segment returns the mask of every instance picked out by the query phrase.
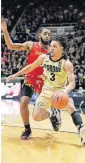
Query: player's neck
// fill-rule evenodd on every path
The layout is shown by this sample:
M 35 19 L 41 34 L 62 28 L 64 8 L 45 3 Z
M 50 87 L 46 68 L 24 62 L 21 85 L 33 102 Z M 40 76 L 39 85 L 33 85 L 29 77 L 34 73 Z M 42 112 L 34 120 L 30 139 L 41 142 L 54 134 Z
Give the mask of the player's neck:
M 48 45 L 44 45 L 42 42 L 38 42 L 39 46 L 43 49 L 48 49 Z
M 50 54 L 50 59 L 55 62 L 56 61 L 57 61 L 61 60 L 63 56 L 61 55 L 56 57 L 52 57 Z

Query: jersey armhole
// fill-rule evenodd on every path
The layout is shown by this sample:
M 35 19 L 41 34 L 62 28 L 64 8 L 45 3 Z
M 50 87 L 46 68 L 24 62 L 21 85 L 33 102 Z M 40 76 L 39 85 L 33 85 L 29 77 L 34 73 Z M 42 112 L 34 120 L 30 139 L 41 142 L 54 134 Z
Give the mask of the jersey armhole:
M 65 68 L 65 64 L 67 60 L 66 59 L 63 63 L 63 67 L 62 65 L 64 71 L 66 72 Z
M 31 50 L 29 50 L 28 54 L 29 56 L 31 52 L 34 45 L 34 41 L 33 44 L 31 48 Z

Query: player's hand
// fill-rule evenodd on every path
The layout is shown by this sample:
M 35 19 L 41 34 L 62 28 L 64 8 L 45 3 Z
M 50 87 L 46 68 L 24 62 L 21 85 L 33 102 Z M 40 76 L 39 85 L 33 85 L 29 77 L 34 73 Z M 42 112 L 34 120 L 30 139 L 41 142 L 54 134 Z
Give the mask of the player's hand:
M 6 80 L 7 82 L 15 79 L 16 77 L 14 73 L 13 75 L 10 75 L 9 78 L 8 76 Z
M 7 26 L 6 22 L 2 17 L 1 22 L 1 28 L 3 32 L 7 31 Z
M 43 80 L 45 80 L 45 76 L 43 75 L 41 75 L 37 76 Z

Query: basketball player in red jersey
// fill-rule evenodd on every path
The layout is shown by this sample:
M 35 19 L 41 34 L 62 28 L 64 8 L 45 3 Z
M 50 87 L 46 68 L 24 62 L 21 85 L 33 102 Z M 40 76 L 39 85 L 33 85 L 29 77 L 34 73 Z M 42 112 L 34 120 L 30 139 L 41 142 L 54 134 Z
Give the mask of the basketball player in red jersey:
M 26 74 L 23 86 L 22 87 L 20 95 L 20 109 L 21 117 L 22 117 L 25 128 L 25 130 L 21 136 L 21 139 L 28 139 L 31 135 L 31 130 L 29 120 L 29 115 L 28 104 L 30 100 L 31 96 L 32 98 L 33 92 L 34 90 L 40 93 L 43 85 L 43 80 L 38 76 L 42 75 L 43 71 L 43 69 L 44 68 L 41 67 L 37 68 L 31 72 L 27 74 Z M 48 48 L 50 39 L 51 39 L 51 34 L 50 30 L 41 28 L 38 33 L 38 35 L 39 41 L 34 43 L 35 42 L 29 41 L 28 41 L 24 43 L 13 43 L 9 35 L 7 28 L 6 22 L 2 18 L 1 27 L 4 34 L 5 41 L 7 45 L 8 49 L 12 50 L 23 51 L 27 50 L 28 54 L 27 60 L 27 64 L 30 64 L 34 62 L 40 55 L 48 53 L 47 52 Z M 58 131 L 59 129 L 60 122 L 61 120 L 59 112 L 60 114 L 60 112 L 56 110 L 53 110 L 53 117 L 51 118 L 51 122 L 53 127 L 55 131 Z

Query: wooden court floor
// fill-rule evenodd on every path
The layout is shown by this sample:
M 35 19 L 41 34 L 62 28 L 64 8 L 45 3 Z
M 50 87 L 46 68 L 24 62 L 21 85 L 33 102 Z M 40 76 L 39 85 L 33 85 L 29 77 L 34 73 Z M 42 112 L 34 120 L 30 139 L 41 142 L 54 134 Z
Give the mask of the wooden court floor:
M 23 130 L 24 130 L 22 121 L 19 112 L 19 103 L 11 100 L 2 100 L 1 103 L 2 126 L 1 131 L 1 140 L 2 144 L 1 149 L 2 163 L 85 163 L 85 147 L 81 144 L 79 136 L 78 136 L 76 128 L 73 124 L 70 116 L 66 111 L 62 111 L 62 125 L 59 132 L 57 132 L 53 131 L 50 121 L 48 119 L 41 122 L 37 122 L 33 120 L 31 115 L 33 107 L 32 105 L 29 105 L 30 111 L 30 119 L 32 130 L 32 136 L 29 140 L 25 141 L 26 140 L 20 140 L 20 136 Z M 85 124 L 85 115 L 81 114 L 82 117 Z

